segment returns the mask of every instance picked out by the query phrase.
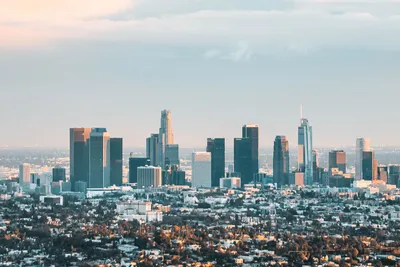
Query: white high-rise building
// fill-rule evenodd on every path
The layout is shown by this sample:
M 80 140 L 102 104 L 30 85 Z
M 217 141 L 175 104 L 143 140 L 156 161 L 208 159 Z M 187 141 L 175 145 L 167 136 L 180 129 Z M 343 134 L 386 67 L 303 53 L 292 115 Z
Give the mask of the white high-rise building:
M 363 152 L 367 152 L 371 151 L 370 144 L 370 140 L 367 138 L 366 138 L 360 137 L 362 138 L 357 138 L 356 143 L 356 158 L 355 167 L 356 171 L 355 180 L 359 180 L 363 179 L 362 166 L 363 156 Z
M 192 155 L 192 186 L 195 187 L 211 187 L 211 153 L 207 152 L 194 152 Z
M 30 165 L 25 163 L 19 166 L 19 182 L 20 186 L 28 185 L 31 183 L 31 179 L 30 172 L 31 172 Z
M 313 181 L 313 162 L 314 156 L 313 156 L 312 133 L 312 126 L 310 126 L 307 119 L 302 118 L 300 126 L 298 128 L 298 168 L 300 172 L 304 172 L 304 185 L 312 185 Z
M 171 111 L 169 110 L 163 110 L 161 113 L 161 120 L 158 139 L 159 147 L 159 163 L 162 168 L 165 168 L 166 146 L 172 144 L 174 144 L 174 138 L 172 126 L 172 122 Z
M 161 167 L 149 166 L 145 166 L 141 167 L 137 167 L 137 188 L 140 189 L 152 187 L 154 188 L 161 187 L 162 185 L 162 169 Z
M 110 136 L 105 128 L 93 128 L 90 134 L 89 145 L 89 181 L 88 188 L 103 188 L 111 186 L 110 175 Z

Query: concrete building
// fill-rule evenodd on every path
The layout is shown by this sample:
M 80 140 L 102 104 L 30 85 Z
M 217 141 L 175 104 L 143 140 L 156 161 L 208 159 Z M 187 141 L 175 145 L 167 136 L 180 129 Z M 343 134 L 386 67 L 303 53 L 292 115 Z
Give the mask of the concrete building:
M 162 185 L 162 169 L 161 167 L 149 166 L 142 166 L 137 168 L 137 179 L 138 179 L 137 183 L 137 187 L 138 189 L 147 188 L 154 188 L 161 187 Z
M 129 221 L 136 220 L 141 223 L 154 222 L 161 222 L 163 219 L 163 213 L 160 211 L 153 211 L 152 209 L 151 202 L 147 202 L 139 200 L 129 200 L 127 201 L 118 203 L 116 206 L 116 211 L 119 215 L 120 219 Z
M 30 165 L 25 163 L 19 166 L 19 180 L 20 186 L 24 187 L 25 186 L 29 185 L 31 181 L 30 173 L 31 169 L 30 170 Z
M 132 155 L 129 159 L 129 183 L 137 183 L 138 181 L 137 177 L 138 177 L 137 173 L 137 169 L 140 167 L 149 166 L 153 166 L 149 163 L 152 161 L 148 158 L 138 157 L 132 157 Z
M 192 155 L 192 186 L 195 187 L 211 187 L 211 153 L 207 152 L 194 152 Z
M 356 143 L 356 159 L 355 166 L 356 172 L 355 179 L 358 180 L 363 179 L 363 152 L 369 152 L 371 151 L 370 144 L 370 140 L 367 138 L 362 138 L 357 138 Z
M 372 181 L 373 180 L 377 180 L 378 172 L 377 167 L 377 161 L 375 158 L 375 153 L 372 151 L 363 151 L 362 158 L 362 179 L 364 180 L 368 180 Z
M 93 128 L 90 135 L 89 146 L 89 179 L 88 188 L 102 188 L 111 186 L 110 175 L 110 136 L 105 128 Z
M 330 152 L 329 153 L 329 170 L 336 168 L 343 173 L 346 173 L 346 153 L 342 150 L 334 150 Z
M 305 185 L 305 173 L 303 172 L 293 172 L 295 173 L 290 173 L 289 177 L 289 181 L 290 185 L 303 186 Z
M 173 185 L 186 185 L 186 181 L 185 176 L 186 175 L 185 171 L 179 170 L 173 170 L 171 174 L 171 182 L 169 182 Z
M 241 188 L 241 179 L 238 177 L 231 177 L 227 178 L 220 178 L 220 188 L 225 188 L 230 189 Z
M 151 134 L 151 136 L 146 139 L 146 159 L 147 157 L 150 161 L 150 164 L 148 165 L 155 166 L 160 166 L 159 157 L 159 134 Z
M 180 165 L 179 150 L 179 145 L 177 144 L 167 144 L 165 147 L 165 165 L 168 166 L 178 166 Z
M 159 132 L 159 141 L 158 139 L 159 149 L 158 151 L 159 155 L 159 164 L 164 170 L 166 166 L 166 146 L 172 144 L 174 144 L 174 138 L 172 126 L 172 122 L 171 111 L 169 110 L 164 110 L 162 111 L 161 112 L 161 120 Z

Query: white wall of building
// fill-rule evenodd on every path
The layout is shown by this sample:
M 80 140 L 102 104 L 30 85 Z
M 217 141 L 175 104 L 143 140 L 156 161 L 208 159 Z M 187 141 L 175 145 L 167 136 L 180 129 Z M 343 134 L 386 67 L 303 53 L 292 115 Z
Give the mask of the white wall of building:
M 192 186 L 195 187 L 211 187 L 211 153 L 207 152 L 194 152 L 192 155 Z

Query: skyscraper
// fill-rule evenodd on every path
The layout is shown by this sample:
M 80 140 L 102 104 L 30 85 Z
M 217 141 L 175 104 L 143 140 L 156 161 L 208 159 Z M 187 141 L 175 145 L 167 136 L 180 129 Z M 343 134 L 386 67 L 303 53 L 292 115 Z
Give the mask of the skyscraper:
M 139 167 L 150 166 L 150 159 L 141 157 L 130 157 L 129 160 L 129 183 L 137 183 L 138 181 L 137 174 L 137 170 Z
M 225 139 L 223 138 L 208 138 L 207 141 L 207 146 L 206 151 L 210 153 L 211 153 L 211 186 L 213 187 L 217 187 L 219 186 L 220 178 L 226 177 L 225 176 Z
M 289 184 L 289 174 L 290 170 L 289 157 L 289 144 L 286 136 L 276 136 L 274 143 L 273 162 L 273 182 L 277 184 L 279 188 L 280 186 Z
M 388 184 L 392 184 L 397 186 L 399 185 L 400 177 L 400 165 L 388 165 L 389 169 L 388 171 L 389 173 Z
M 93 128 L 90 135 L 89 144 L 89 179 L 88 188 L 102 188 L 107 187 L 111 185 L 110 176 L 110 136 L 105 128 Z
M 365 180 L 376 180 L 377 178 L 377 161 L 375 160 L 375 156 L 373 151 L 364 151 L 362 155 L 362 179 Z
M 162 185 L 162 171 L 161 167 L 147 166 L 142 166 L 137 168 L 137 175 L 138 179 L 137 184 L 137 188 L 139 189 L 151 187 L 155 188 L 157 187 L 161 187 Z
M 179 166 L 180 162 L 179 155 L 179 145 L 177 144 L 167 144 L 165 147 L 165 164 L 169 166 Z
M 123 170 L 123 139 L 121 138 L 111 138 L 110 141 L 110 181 L 111 185 L 121 186 L 122 185 L 123 173 L 122 168 Z
M 152 166 L 158 166 L 160 165 L 159 158 L 159 148 L 160 150 L 159 143 L 159 134 L 151 134 L 151 136 L 146 139 L 146 158 L 150 159 L 150 162 Z
M 318 151 L 314 150 L 312 150 L 313 158 L 313 183 L 318 183 L 320 182 L 318 170 L 319 166 L 319 155 Z
M 211 153 L 207 152 L 194 152 L 192 155 L 192 186 L 195 187 L 211 187 Z
M 89 142 L 90 134 L 92 130 L 91 128 L 71 128 L 70 131 L 70 180 L 74 191 L 75 187 L 75 183 L 78 181 L 88 183 L 89 179 Z
M 65 168 L 57 167 L 52 169 L 52 176 L 53 182 L 64 181 L 66 181 L 66 170 Z
M 371 151 L 370 144 L 370 140 L 367 138 L 357 138 L 356 143 L 356 159 L 355 166 L 356 172 L 355 179 L 358 180 L 363 179 L 363 153 L 364 151 L 367 152 Z
M 165 166 L 165 161 L 166 145 L 173 144 L 174 142 L 174 138 L 173 134 L 172 125 L 171 111 L 169 110 L 163 110 L 161 113 L 161 120 L 159 132 L 159 152 L 158 150 L 159 156 L 159 163 L 160 165 L 164 170 Z
M 234 164 L 235 172 L 241 174 L 242 185 L 250 183 L 253 181 L 254 174 L 258 174 L 259 168 L 259 130 L 258 125 L 244 125 L 242 128 L 242 138 L 234 138 Z
M 30 165 L 25 163 L 19 166 L 19 183 L 21 187 L 29 185 L 31 181 L 30 170 L 31 172 Z
M 342 150 L 334 150 L 330 152 L 329 153 L 329 171 L 334 168 L 336 168 L 340 171 L 344 173 L 346 173 L 346 153 Z
M 185 175 L 185 171 L 179 170 L 173 170 L 171 176 L 171 184 L 174 185 L 186 185 Z
M 309 123 L 307 119 L 303 118 L 302 117 L 300 125 L 298 128 L 298 167 L 301 172 L 304 172 L 304 185 L 312 185 L 313 179 L 313 157 L 312 134 L 312 128 Z

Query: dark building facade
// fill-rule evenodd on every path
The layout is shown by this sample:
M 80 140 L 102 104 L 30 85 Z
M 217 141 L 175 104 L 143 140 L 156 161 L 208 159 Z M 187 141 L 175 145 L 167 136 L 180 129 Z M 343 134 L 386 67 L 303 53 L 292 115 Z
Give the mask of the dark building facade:
M 83 182 L 88 183 L 89 179 L 89 141 L 91 132 L 91 128 L 71 128 L 70 131 L 70 180 L 72 185 L 72 189 L 75 190 L 75 183 L 79 181 Z
M 390 184 L 394 185 L 399 186 L 400 176 L 400 165 L 389 165 L 388 168 L 389 175 L 388 180 L 388 184 Z
M 171 176 L 171 184 L 174 185 L 186 185 L 185 172 L 186 171 L 178 170 L 173 170 Z
M 330 152 L 329 153 L 329 170 L 333 169 L 331 168 L 336 168 L 340 171 L 344 173 L 346 173 L 346 153 L 342 150 L 334 150 Z
M 374 152 L 372 151 L 365 151 L 363 152 L 362 161 L 362 175 L 363 175 L 362 179 L 367 180 L 376 180 L 377 178 L 377 162 L 375 159 Z
M 277 184 L 278 187 L 289 184 L 289 173 L 290 169 L 289 158 L 289 144 L 287 138 L 284 136 L 276 136 L 274 143 L 273 162 L 273 182 Z
M 123 173 L 123 139 L 121 138 L 111 138 L 110 141 L 110 179 L 111 185 L 121 186 L 122 185 Z
M 150 166 L 150 159 L 146 158 L 138 157 L 133 157 L 129 158 L 129 183 L 137 183 L 137 171 L 138 167 Z
M 159 134 L 151 134 L 151 136 L 146 139 L 146 156 L 149 160 L 150 158 L 150 164 L 153 166 L 159 166 Z
M 65 168 L 55 167 L 57 168 L 53 168 L 52 171 L 53 182 L 64 181 L 66 181 L 66 170 Z
M 220 178 L 226 177 L 225 176 L 225 139 L 223 138 L 208 138 L 207 141 L 207 146 L 206 151 L 211 153 L 211 186 L 213 187 L 217 187 L 219 186 Z

